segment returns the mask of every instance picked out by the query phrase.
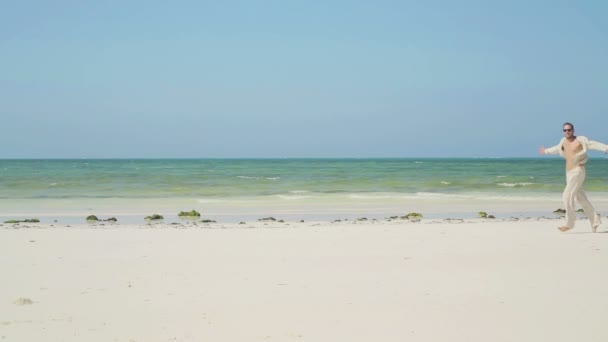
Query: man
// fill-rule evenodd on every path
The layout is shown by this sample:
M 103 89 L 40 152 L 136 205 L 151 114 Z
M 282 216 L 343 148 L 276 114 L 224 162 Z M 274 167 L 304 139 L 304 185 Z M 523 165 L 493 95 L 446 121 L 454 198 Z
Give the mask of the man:
M 566 159 L 566 186 L 563 193 L 563 197 L 566 213 L 566 224 L 558 228 L 562 233 L 574 228 L 576 216 L 575 205 L 575 199 L 579 202 L 584 212 L 589 218 L 594 234 L 601 222 L 600 218 L 587 198 L 583 188 L 586 173 L 585 169 L 585 165 L 588 160 L 587 150 L 591 149 L 601 151 L 608 153 L 608 145 L 593 141 L 583 136 L 574 136 L 574 125 L 568 122 L 563 125 L 563 132 L 564 136 L 558 144 L 549 148 L 540 147 L 540 154 L 559 154 Z

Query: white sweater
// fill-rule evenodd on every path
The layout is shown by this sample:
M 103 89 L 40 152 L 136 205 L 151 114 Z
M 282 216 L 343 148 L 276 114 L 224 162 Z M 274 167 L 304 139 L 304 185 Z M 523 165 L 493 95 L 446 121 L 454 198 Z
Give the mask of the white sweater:
M 588 157 L 587 152 L 589 149 L 596 150 L 608 153 L 608 145 L 595 141 L 590 140 L 586 137 L 582 136 L 577 136 L 576 139 L 580 142 L 582 146 L 582 150 L 577 153 L 574 158 L 574 164 L 584 164 L 588 161 Z M 563 144 L 567 138 L 562 138 L 558 144 L 552 147 L 546 148 L 544 150 L 546 154 L 558 154 L 564 158 Z

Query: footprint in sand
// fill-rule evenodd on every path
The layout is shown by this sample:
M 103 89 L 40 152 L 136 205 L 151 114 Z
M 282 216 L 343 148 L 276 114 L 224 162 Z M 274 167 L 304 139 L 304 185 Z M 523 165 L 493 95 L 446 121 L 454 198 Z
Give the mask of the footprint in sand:
M 14 304 L 21 306 L 28 305 L 30 305 L 34 303 L 31 299 L 27 298 L 18 298 L 15 302 L 14 300 Z

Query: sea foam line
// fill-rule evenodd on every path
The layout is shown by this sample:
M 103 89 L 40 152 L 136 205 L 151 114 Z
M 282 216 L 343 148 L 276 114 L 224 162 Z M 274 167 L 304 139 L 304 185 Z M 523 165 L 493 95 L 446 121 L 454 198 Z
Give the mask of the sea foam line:
M 264 179 L 271 180 L 277 180 L 281 178 L 282 177 L 266 177 L 248 176 L 237 176 L 237 178 L 246 179 L 256 179 L 256 180 L 264 178 Z
M 313 196 L 292 195 L 275 195 L 279 198 L 286 200 L 300 200 L 310 198 Z
M 536 183 L 526 182 L 522 182 L 520 183 L 497 183 L 497 185 L 507 187 L 525 186 L 532 185 Z

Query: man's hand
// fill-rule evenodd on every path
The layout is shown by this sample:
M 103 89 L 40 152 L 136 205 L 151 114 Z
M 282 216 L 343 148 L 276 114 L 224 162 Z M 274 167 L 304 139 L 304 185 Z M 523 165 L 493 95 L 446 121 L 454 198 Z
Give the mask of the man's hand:
M 544 155 L 545 155 L 545 150 L 544 146 L 541 146 L 539 150 L 539 154 Z

